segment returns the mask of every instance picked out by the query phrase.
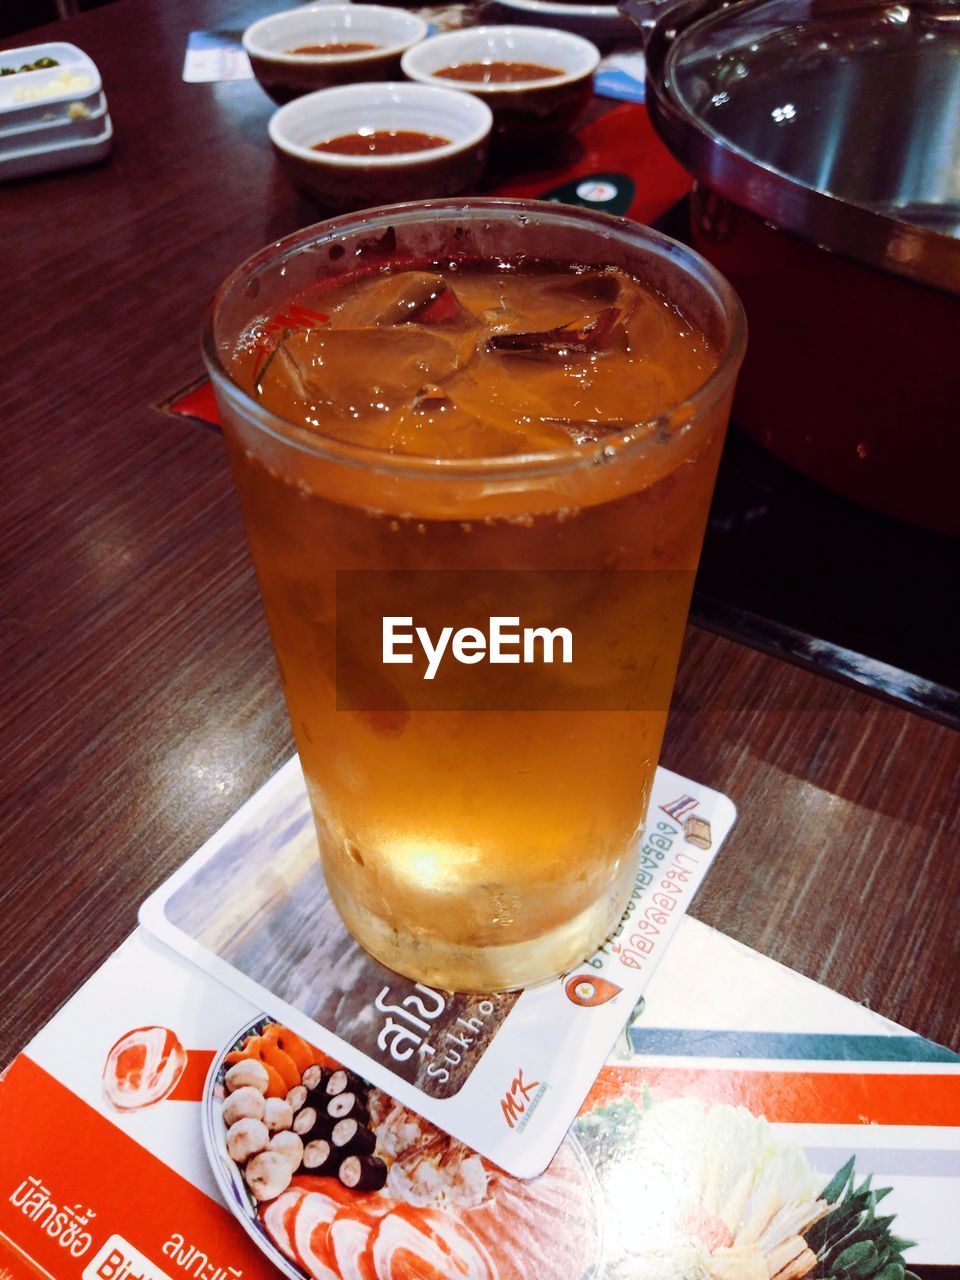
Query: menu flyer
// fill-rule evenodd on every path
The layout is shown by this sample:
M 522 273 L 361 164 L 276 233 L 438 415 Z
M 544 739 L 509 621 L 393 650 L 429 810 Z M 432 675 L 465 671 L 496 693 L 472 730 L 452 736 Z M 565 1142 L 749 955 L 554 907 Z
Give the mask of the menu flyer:
M 603 946 L 560 979 L 508 993 L 448 993 L 405 978 L 376 962 L 348 933 L 327 893 L 304 777 L 297 757 L 292 758 L 141 906 L 140 923 L 157 938 L 273 1016 L 285 1028 L 284 1047 L 307 1062 L 296 1036 L 514 1175 L 525 1178 L 542 1173 L 556 1153 L 615 1040 L 663 955 L 686 909 L 737 815 L 730 799 L 660 767 L 655 775 L 632 893 L 617 927 Z M 271 1049 L 264 1049 L 263 1060 L 284 1072 L 287 1090 L 302 1081 Z M 254 1040 L 266 1033 L 259 1027 L 245 1033 Z
M 265 1010 L 138 929 L 31 1042 L 0 1077 L 0 1275 L 5 1280 L 42 1276 L 62 1280 L 266 1280 L 281 1273 L 295 1280 L 795 1280 L 801 1277 L 886 1280 L 956 1276 L 960 1248 L 960 1058 L 685 917 L 550 1166 L 538 1177 L 519 1180 L 310 1045 Z M 342 1176 L 333 1176 L 324 1159 L 339 1142 Z M 302 1164 L 308 1146 L 321 1157 L 310 1172 Z

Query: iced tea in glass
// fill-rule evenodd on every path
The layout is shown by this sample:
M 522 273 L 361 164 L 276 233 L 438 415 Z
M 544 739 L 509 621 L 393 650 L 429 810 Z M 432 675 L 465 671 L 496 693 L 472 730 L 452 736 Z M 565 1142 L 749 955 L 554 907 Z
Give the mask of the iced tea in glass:
M 693 252 L 636 224 L 558 205 L 479 199 L 424 203 L 366 212 L 307 229 L 259 254 L 226 280 L 215 301 L 204 343 L 316 826 L 329 892 L 353 936 L 388 967 L 439 988 L 491 990 L 527 985 L 561 973 L 587 956 L 617 923 L 637 875 L 635 838 L 644 820 L 744 336 L 742 313 L 729 285 Z

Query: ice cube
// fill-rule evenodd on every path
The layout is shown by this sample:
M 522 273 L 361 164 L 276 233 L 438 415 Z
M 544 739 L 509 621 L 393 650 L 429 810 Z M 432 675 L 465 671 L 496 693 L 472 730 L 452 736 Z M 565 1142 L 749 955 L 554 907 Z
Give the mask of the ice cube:
M 620 331 L 620 309 L 615 307 L 606 307 L 586 323 L 576 321 L 546 330 L 494 334 L 485 342 L 486 350 L 492 353 L 505 353 L 528 356 L 569 358 L 611 349 Z
M 258 391 L 265 406 L 283 416 L 309 424 L 319 413 L 350 417 L 385 412 L 409 402 L 411 387 L 440 384 L 449 379 L 472 353 L 473 341 L 467 334 L 453 334 L 412 324 L 393 329 L 388 337 L 380 327 L 299 331 L 282 339 L 258 377 Z
M 651 294 L 640 294 L 635 303 L 630 322 L 630 346 L 634 354 L 644 359 L 670 359 L 674 347 L 677 316 L 675 310 L 666 300 Z
M 643 360 L 625 369 L 618 359 L 603 351 L 558 356 L 549 350 L 489 352 L 481 348 L 473 362 L 457 376 L 450 390 L 461 409 L 527 436 L 529 448 L 569 448 L 571 442 L 587 444 L 613 434 L 625 434 L 637 424 L 659 413 L 671 403 L 663 368 L 654 362 Z M 611 358 L 616 360 L 616 374 L 612 373 Z
M 510 455 L 522 451 L 524 436 L 514 428 L 499 425 L 464 409 L 450 394 L 438 393 L 438 388 L 429 388 L 415 398 L 406 410 L 391 416 L 388 426 L 390 437 L 388 447 L 392 452 L 440 458 L 473 458 Z
M 367 284 L 354 295 L 348 296 L 337 309 L 337 323 L 357 327 L 402 325 L 413 321 L 426 325 L 446 324 L 464 318 L 463 308 L 453 290 L 437 272 L 410 271 L 388 274 L 379 281 Z
M 482 273 L 462 279 L 457 286 L 461 301 L 468 310 L 482 318 L 492 333 L 538 332 L 569 325 L 581 328 L 592 322 L 606 307 L 617 306 L 626 320 L 642 295 L 638 285 L 630 277 L 614 269 L 600 271 L 564 272 L 546 271 L 517 274 L 499 273 L 488 275 Z
M 502 368 L 503 361 L 497 358 L 482 358 L 455 379 L 446 399 L 451 409 L 435 411 L 430 423 L 432 431 L 443 434 L 438 443 L 442 456 L 472 457 L 513 455 L 567 449 L 578 433 L 567 421 L 564 409 L 571 397 L 544 394 L 540 379 L 516 377 Z M 555 384 L 547 391 L 555 391 Z
M 638 287 L 632 279 L 614 268 L 601 271 L 585 271 L 551 275 L 544 280 L 541 291 L 553 306 L 568 304 L 576 307 L 584 313 L 614 305 L 624 307 L 632 298 L 634 293 L 639 293 Z
M 256 377 L 255 386 L 258 395 L 264 397 L 264 386 L 277 385 L 285 385 L 289 390 L 290 396 L 304 400 L 308 394 L 300 366 L 288 350 L 286 338 L 280 338 L 272 350 L 268 351 Z
M 455 291 L 446 284 L 438 290 L 433 290 L 418 309 L 406 318 L 426 326 L 452 324 L 458 322 L 473 323 L 473 318 L 466 314 Z

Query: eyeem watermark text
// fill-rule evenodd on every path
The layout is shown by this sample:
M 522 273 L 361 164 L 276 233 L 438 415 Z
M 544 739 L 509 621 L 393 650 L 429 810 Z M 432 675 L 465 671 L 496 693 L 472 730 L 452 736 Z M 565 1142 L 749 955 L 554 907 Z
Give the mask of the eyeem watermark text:
M 333 660 L 337 711 L 371 713 L 376 732 L 392 730 L 418 711 L 540 712 L 666 710 L 669 700 L 693 582 L 693 571 L 633 570 L 556 570 L 392 569 L 337 571 L 334 646 L 323 629 L 318 655 L 323 665 Z
M 565 664 L 573 663 L 573 634 L 569 628 L 521 627 L 519 616 L 490 616 L 486 633 L 477 627 L 463 627 L 456 630 L 451 626 L 442 627 L 435 642 L 426 627 L 413 626 L 413 617 L 389 615 L 382 618 L 382 660 L 385 665 L 413 665 L 414 649 L 419 645 L 426 660 L 422 679 L 433 681 L 448 651 L 455 661 L 465 665 L 473 665 L 486 661 L 492 664 L 511 665 L 561 662 Z

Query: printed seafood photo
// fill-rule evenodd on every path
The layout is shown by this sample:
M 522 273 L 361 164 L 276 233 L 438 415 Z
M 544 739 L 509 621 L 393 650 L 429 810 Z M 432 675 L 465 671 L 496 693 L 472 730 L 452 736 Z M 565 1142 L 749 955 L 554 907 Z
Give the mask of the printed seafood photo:
M 812 1169 L 802 1147 L 779 1136 L 768 1122 L 743 1106 L 711 1105 L 691 1096 L 661 1099 L 639 1082 L 623 1091 L 611 1086 L 618 1074 L 605 1070 L 594 1093 L 601 1103 L 581 1115 L 574 1128 L 601 1181 L 608 1223 L 608 1280 L 904 1280 L 918 1280 L 903 1259 L 915 1242 L 897 1236 L 893 1216 L 876 1212 L 890 1187 L 871 1187 L 871 1176 L 858 1181 L 853 1156 L 831 1176 Z
M 926 1268 L 909 1269 L 914 1242 L 898 1234 L 896 1213 L 880 1207 L 892 1189 L 858 1174 L 854 1155 L 833 1168 L 816 1168 L 817 1156 L 753 1110 L 702 1096 L 675 1096 L 657 1087 L 655 1073 L 633 1065 L 604 1067 L 582 1112 L 547 1171 L 532 1180 L 515 1179 L 268 1017 L 248 1025 L 214 1061 L 207 1081 L 204 1110 L 206 1148 L 226 1202 L 261 1249 L 292 1280 L 647 1280 L 919 1280 Z
M 564 1280 L 601 1280 L 601 1201 L 597 1182 L 574 1136 L 568 1137 L 545 1173 L 527 1182 L 513 1178 L 273 1020 L 263 1017 L 248 1025 L 214 1060 L 206 1084 L 203 1112 L 205 1144 L 218 1186 L 232 1212 L 267 1256 L 291 1280 L 526 1280 L 532 1276 L 562 1276 Z

